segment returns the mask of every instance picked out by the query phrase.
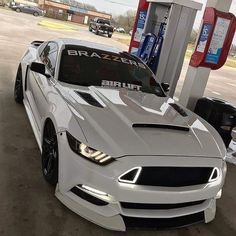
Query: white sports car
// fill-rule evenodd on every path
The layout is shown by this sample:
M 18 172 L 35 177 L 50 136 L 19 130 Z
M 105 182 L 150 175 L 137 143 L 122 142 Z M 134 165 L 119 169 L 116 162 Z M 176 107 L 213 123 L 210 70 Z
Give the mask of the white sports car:
M 114 230 L 123 231 L 130 227 L 147 228 L 160 228 L 179 227 L 198 222 L 208 223 L 214 219 L 216 210 L 216 199 L 220 198 L 226 173 L 226 165 L 225 160 L 226 152 L 224 144 L 219 135 L 208 123 L 167 96 L 163 90 L 168 89 L 166 85 L 160 85 L 154 74 L 137 58 L 127 53 L 103 45 L 70 39 L 59 39 L 52 41 L 44 42 L 34 41 L 23 57 L 18 68 L 15 85 L 15 99 L 19 104 L 23 102 L 40 149 L 42 158 L 42 173 L 47 181 L 56 186 L 55 196 L 71 210 L 91 221 L 105 228 Z

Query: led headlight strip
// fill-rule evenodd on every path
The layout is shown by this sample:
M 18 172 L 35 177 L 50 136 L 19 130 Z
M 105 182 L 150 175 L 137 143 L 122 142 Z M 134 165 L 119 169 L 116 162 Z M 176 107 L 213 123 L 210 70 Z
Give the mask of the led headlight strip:
M 217 180 L 220 176 L 220 172 L 219 168 L 215 167 L 213 170 L 209 179 L 208 182 L 213 182 Z
M 68 132 L 66 132 L 69 145 L 72 150 L 73 151 L 77 154 L 91 161 L 100 165 L 105 165 L 113 161 L 115 160 L 110 156 L 100 151 L 96 150 L 92 148 L 87 145 L 80 142 L 75 138 Z
M 127 171 L 118 177 L 119 182 L 127 183 L 131 184 L 135 184 L 137 181 L 139 177 L 142 170 L 142 167 L 135 167 Z

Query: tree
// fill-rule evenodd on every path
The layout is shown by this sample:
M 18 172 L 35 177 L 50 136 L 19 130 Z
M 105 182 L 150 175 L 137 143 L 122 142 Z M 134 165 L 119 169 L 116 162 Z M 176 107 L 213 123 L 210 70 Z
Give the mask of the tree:
M 135 23 L 136 11 L 132 10 L 128 10 L 124 15 L 115 16 L 113 19 L 113 24 L 117 27 L 121 27 L 125 29 L 127 33 L 128 32 L 132 29 L 133 29 L 134 23 Z

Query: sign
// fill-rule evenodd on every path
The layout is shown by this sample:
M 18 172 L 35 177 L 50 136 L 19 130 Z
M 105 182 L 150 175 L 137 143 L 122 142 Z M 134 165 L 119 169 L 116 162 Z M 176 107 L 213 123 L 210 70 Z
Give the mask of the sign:
M 134 35 L 134 41 L 139 42 L 141 41 L 142 36 L 144 28 L 147 15 L 147 11 L 140 11 L 139 14 L 138 22 L 137 23 L 137 27 L 136 31 Z
M 138 7 L 135 21 L 133 31 L 131 38 L 131 44 L 130 42 L 129 52 L 135 55 L 137 55 L 138 50 L 140 43 L 142 39 L 142 36 L 144 29 L 147 16 L 148 9 L 149 7 L 149 2 L 146 1 L 148 0 L 139 0 L 139 5 Z
M 230 23 L 230 20 L 219 17 L 218 16 L 215 29 L 213 33 L 213 35 L 208 52 L 206 56 L 205 62 L 209 63 L 216 64 L 218 63 L 222 52 L 223 47 L 228 31 Z
M 213 70 L 216 70 L 220 68 L 225 64 L 234 36 L 236 28 L 236 17 L 232 13 L 228 13 L 219 11 L 214 8 L 210 7 L 206 7 L 205 12 L 203 18 L 202 28 L 200 32 L 201 32 L 199 36 L 197 45 L 193 54 L 190 61 L 190 65 L 194 67 L 204 67 L 209 68 Z
M 207 44 L 208 38 L 210 34 L 212 27 L 212 25 L 210 24 L 203 24 L 202 30 L 200 36 L 196 51 L 199 52 L 203 53 L 205 50 Z

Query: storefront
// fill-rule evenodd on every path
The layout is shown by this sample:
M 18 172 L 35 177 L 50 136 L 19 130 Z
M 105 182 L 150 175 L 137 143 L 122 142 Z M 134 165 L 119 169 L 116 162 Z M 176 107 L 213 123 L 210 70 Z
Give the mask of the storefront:
M 72 6 L 52 1 L 43 0 L 39 0 L 38 4 L 40 8 L 45 10 L 46 12 L 46 16 L 52 18 L 64 20 L 66 20 L 81 24 L 88 24 L 90 20 L 95 18 L 96 17 L 101 17 L 107 19 L 111 19 L 112 16 L 109 14 L 100 12 L 92 11 L 85 9 Z

